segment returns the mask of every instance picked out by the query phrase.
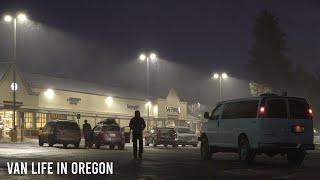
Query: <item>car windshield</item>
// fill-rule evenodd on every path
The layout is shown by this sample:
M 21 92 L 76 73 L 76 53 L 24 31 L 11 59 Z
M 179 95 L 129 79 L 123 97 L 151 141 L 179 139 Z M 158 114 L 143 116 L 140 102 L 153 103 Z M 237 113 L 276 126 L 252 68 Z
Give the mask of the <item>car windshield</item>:
M 162 134 L 174 134 L 175 133 L 174 129 L 170 128 L 162 128 L 158 129 L 158 132 Z
M 175 130 L 179 133 L 185 133 L 190 134 L 194 134 L 194 132 L 187 128 L 178 128 Z
M 102 129 L 104 131 L 120 131 L 120 127 L 118 126 L 103 126 Z

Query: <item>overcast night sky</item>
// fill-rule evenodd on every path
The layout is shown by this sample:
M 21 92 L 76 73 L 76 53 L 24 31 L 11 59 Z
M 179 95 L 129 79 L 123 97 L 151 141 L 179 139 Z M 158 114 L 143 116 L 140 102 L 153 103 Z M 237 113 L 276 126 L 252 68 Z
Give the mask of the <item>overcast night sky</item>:
M 319 58 L 320 54 L 320 0 L 306 0 L 302 1 L 290 0 L 227 0 L 215 1 L 163 0 L 159 1 L 145 0 L 110 1 L 108 0 L 78 1 L 48 0 L 8 1 L 0 0 L 0 15 L 21 10 L 29 15 L 31 23 L 18 25 L 18 50 L 17 62 L 20 69 L 25 72 L 45 74 L 131 88 L 143 92 L 145 88 L 146 65 L 137 59 L 141 52 L 156 52 L 161 60 L 151 64 L 151 94 L 155 96 L 165 96 L 170 87 L 176 88 L 183 99 L 192 102 L 201 101 L 209 104 L 218 97 L 217 88 L 217 83 L 210 79 L 211 73 L 219 71 L 225 71 L 233 78 L 229 81 L 224 83 L 225 96 L 232 97 L 248 96 L 248 76 L 247 71 L 248 51 L 251 47 L 253 40 L 252 32 L 255 15 L 262 10 L 269 10 L 276 16 L 280 18 L 280 26 L 287 35 L 288 56 L 293 63 L 304 65 L 310 72 L 319 72 L 320 64 Z M 11 59 L 12 43 L 12 27 L 2 22 L 0 26 L 0 61 L 7 61 Z

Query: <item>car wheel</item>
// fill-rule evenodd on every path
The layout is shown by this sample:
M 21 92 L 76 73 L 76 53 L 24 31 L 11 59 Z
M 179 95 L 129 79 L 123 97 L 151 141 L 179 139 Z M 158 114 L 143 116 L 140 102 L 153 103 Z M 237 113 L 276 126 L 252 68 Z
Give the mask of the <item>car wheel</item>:
M 52 139 L 49 139 L 48 141 L 49 147 L 53 147 L 54 144 Z
M 205 160 L 211 159 L 212 157 L 211 147 L 210 147 L 206 138 L 202 138 L 201 142 L 201 146 L 200 150 L 202 159 Z
M 299 150 L 301 151 L 290 152 L 287 154 L 287 158 L 289 165 L 300 166 L 302 163 L 306 154 L 307 153 L 303 150 Z
M 177 144 L 173 144 L 172 147 L 177 147 L 179 145 Z
M 39 146 L 43 146 L 44 143 L 42 142 L 40 137 L 39 135 L 38 143 L 39 141 Z
M 76 148 L 79 148 L 80 142 L 78 142 L 74 144 L 75 149 Z
M 153 140 L 153 147 L 157 147 L 157 143 L 156 145 L 154 138 Z
M 239 156 L 239 160 L 247 163 L 251 163 L 254 159 L 256 154 L 253 150 L 251 150 L 249 142 L 247 138 L 245 137 L 241 137 L 239 144 L 238 151 Z
M 197 144 L 194 144 L 193 147 L 197 147 Z
M 95 148 L 98 149 L 100 149 L 100 143 L 96 142 L 95 144 Z
M 115 145 L 109 145 L 109 147 L 111 150 L 115 148 Z
M 68 143 L 67 145 L 67 143 L 63 143 L 63 147 L 66 148 L 67 148 Z
M 124 144 L 120 144 L 119 146 L 118 144 L 118 149 L 120 150 L 124 150 L 124 146 L 126 146 Z
M 165 144 L 164 143 L 164 147 L 167 147 L 169 145 Z

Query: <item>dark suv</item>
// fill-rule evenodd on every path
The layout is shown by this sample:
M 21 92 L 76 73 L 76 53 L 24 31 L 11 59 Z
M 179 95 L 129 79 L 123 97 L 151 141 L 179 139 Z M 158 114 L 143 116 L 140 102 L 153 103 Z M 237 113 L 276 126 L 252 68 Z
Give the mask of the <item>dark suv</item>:
M 125 146 L 125 133 L 121 130 L 120 126 L 116 123 L 114 119 L 110 118 L 100 122 L 93 128 L 93 132 L 92 141 L 96 148 L 99 149 L 101 145 L 109 145 L 109 149 L 114 149 L 117 145 L 119 150 L 123 150 Z
M 175 130 L 173 129 L 175 128 L 161 127 L 155 127 L 151 129 L 150 132 L 147 132 L 145 138 L 145 145 L 148 146 L 150 145 L 148 144 L 153 144 L 154 148 L 155 146 L 163 144 L 165 148 L 168 145 L 173 145 L 171 146 L 176 147 L 178 146 L 177 141 L 177 135 Z
M 40 128 L 39 136 L 38 141 L 39 139 L 39 146 L 43 146 L 44 143 L 48 143 L 51 148 L 54 144 L 63 144 L 64 147 L 67 147 L 68 144 L 73 144 L 75 148 L 79 148 L 79 146 L 81 139 L 81 132 L 79 126 L 75 121 L 71 120 L 52 120 L 47 122 L 45 126 L 42 128 Z

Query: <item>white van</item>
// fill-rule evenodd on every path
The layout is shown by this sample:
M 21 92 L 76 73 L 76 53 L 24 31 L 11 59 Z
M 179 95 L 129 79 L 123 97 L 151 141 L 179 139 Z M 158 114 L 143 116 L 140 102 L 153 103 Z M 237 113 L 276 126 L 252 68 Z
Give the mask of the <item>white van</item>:
M 301 98 L 282 96 L 278 96 L 274 94 L 264 94 L 259 97 L 255 97 L 225 101 L 217 104 L 210 116 L 208 112 L 203 113 L 205 120 L 201 128 L 201 135 L 199 139 L 201 142 L 201 155 L 203 159 L 211 159 L 212 153 L 219 152 L 238 152 L 240 160 L 250 163 L 254 159 L 255 155 L 264 153 L 271 157 L 275 156 L 276 154 L 287 155 L 288 162 L 296 165 L 300 165 L 304 159 L 307 150 L 314 150 L 313 137 L 313 130 L 312 111 L 306 100 Z

